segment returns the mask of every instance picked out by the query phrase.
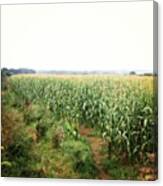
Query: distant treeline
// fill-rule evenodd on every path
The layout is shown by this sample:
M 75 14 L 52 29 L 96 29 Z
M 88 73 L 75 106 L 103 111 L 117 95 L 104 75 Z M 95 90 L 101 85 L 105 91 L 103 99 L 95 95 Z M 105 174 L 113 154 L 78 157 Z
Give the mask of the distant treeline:
M 43 74 L 49 74 L 64 75 L 90 75 L 88 74 L 95 75 L 131 75 L 146 76 L 151 76 L 156 75 L 156 74 L 149 72 L 142 73 L 138 73 L 135 71 L 126 72 L 124 71 L 125 72 L 121 71 L 123 72 L 111 71 L 72 71 L 52 70 L 49 71 L 47 70 L 43 71 L 39 71 L 36 73 Z
M 93 74 L 91 75 L 96 74 L 94 75 L 98 74 L 97 75 L 103 74 L 101 75 L 106 74 L 116 74 L 116 72 L 112 71 L 76 71 L 66 70 L 68 71 L 64 70 L 46 70 L 44 71 L 38 71 L 38 73 L 43 74 L 49 74 L 64 75 L 86 75 Z
M 18 74 L 32 74 L 36 73 L 40 74 L 48 74 L 65 75 L 86 75 L 90 74 L 95 75 L 113 75 L 120 74 L 127 75 L 131 75 L 148 76 L 152 76 L 157 74 L 149 72 L 139 73 L 135 71 L 129 71 L 131 72 L 124 71 L 120 72 L 114 71 L 99 71 L 101 70 L 97 71 L 72 71 L 68 70 L 70 71 L 60 70 L 48 70 L 38 71 L 36 72 L 36 71 L 32 69 L 22 68 L 16 69 L 10 68 L 12 69 L 3 68 L 2 67 L 1 72 L 2 77 L 7 75 L 8 76 Z
M 24 68 L 16 69 L 10 68 L 12 69 L 2 68 L 1 71 L 1 75 L 4 76 L 8 76 L 18 74 L 30 74 L 37 73 L 32 69 L 28 69 Z

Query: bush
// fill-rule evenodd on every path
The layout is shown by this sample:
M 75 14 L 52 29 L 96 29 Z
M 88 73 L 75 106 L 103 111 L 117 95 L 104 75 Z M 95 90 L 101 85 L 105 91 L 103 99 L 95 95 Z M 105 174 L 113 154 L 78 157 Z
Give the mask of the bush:
M 22 114 L 21 114 L 16 110 L 3 108 L 2 113 L 2 164 L 2 176 L 7 177 L 16 177 L 27 176 L 24 173 L 30 170 L 30 167 L 29 167 L 32 155 L 30 154 L 30 150 L 32 146 L 32 142 L 29 138 L 28 133 L 26 132 Z

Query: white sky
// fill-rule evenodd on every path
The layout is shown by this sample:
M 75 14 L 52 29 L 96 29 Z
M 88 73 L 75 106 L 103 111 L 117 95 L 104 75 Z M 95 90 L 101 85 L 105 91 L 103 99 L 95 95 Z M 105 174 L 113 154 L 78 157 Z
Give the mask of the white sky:
M 153 1 L 143 1 L 141 2 L 121 2 L 99 3 L 73 4 L 27 5 L 6 5 L 1 7 L 1 56 L 1 66 L 11 68 L 32 68 L 38 70 L 115 70 L 119 71 L 126 70 L 138 70 L 153 71 Z

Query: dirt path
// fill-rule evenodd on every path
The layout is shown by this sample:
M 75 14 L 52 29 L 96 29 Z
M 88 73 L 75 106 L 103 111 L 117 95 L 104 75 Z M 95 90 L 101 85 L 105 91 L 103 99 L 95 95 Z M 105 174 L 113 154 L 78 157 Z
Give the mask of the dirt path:
M 99 174 L 97 178 L 99 179 L 103 179 L 105 180 L 110 179 L 110 176 L 104 171 L 101 163 L 103 159 L 108 155 L 101 152 L 101 148 L 106 145 L 103 139 L 97 136 L 91 136 L 91 134 L 93 130 L 94 129 L 89 128 L 86 128 L 82 126 L 80 129 L 80 135 L 86 138 L 90 144 L 93 155 L 93 158 L 96 164 L 96 167 L 99 172 L 98 174 Z
M 106 152 L 102 152 L 102 147 L 104 147 L 107 145 L 101 137 L 96 136 L 92 135 L 93 129 L 91 128 L 87 128 L 83 126 L 81 127 L 80 128 L 80 135 L 86 138 L 90 144 L 93 155 L 93 158 L 95 162 L 95 165 L 98 171 L 98 175 L 97 178 L 100 179 L 107 180 L 111 179 L 111 175 L 110 177 L 109 174 L 104 171 L 102 164 L 102 160 L 103 160 L 108 157 Z M 143 167 L 141 166 L 138 171 L 139 173 L 139 177 L 136 179 L 141 180 L 147 181 L 152 180 L 158 179 L 157 178 L 157 169 L 152 167 L 148 166 Z M 153 154 L 149 154 L 151 163 L 153 162 L 154 163 L 156 156 L 155 158 L 155 154 L 151 153 Z M 124 169 L 126 168 L 124 165 Z M 130 179 L 128 178 L 126 177 L 126 179 Z

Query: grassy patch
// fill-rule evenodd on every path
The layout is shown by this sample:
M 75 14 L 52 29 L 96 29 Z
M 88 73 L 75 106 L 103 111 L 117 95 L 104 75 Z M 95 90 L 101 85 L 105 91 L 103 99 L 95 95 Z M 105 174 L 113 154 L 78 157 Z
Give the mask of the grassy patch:
M 127 180 L 125 179 L 129 180 L 134 180 L 138 179 L 138 172 L 137 168 L 136 168 L 132 165 L 125 165 L 115 159 L 109 159 L 107 160 L 105 159 L 102 164 L 103 164 L 103 166 L 106 172 L 108 172 L 108 173 L 112 178 L 113 179 Z

